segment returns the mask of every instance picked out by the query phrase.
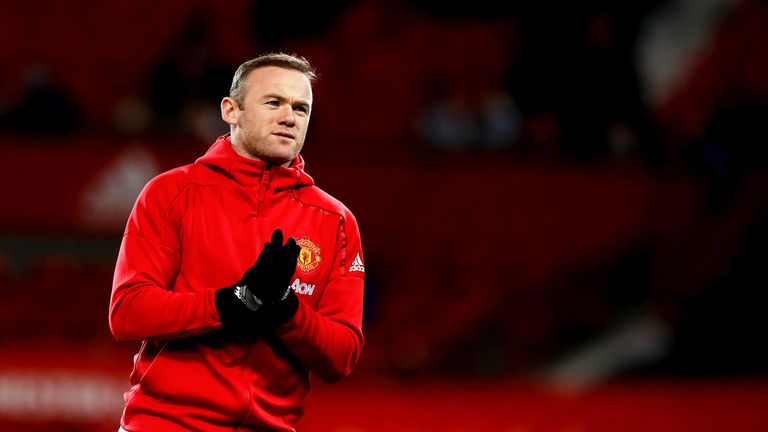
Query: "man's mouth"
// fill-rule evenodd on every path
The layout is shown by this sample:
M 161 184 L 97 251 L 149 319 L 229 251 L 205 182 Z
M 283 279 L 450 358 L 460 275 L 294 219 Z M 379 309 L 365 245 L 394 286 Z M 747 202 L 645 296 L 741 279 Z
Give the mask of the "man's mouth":
M 289 132 L 281 131 L 279 131 L 274 133 L 274 135 L 275 135 L 291 139 L 293 139 L 295 138 L 293 134 Z

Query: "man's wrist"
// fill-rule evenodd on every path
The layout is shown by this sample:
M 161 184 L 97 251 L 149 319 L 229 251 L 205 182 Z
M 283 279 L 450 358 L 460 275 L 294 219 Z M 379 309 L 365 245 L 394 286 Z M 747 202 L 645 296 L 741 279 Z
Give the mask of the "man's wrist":
M 255 323 L 261 323 L 270 326 L 275 326 L 290 320 L 295 314 L 299 306 L 299 300 L 292 288 L 288 287 L 282 296 L 274 301 L 264 301 L 253 295 L 246 284 L 238 284 L 217 290 L 215 297 L 216 306 L 222 323 L 226 328 L 236 329 L 244 326 L 248 327 Z
M 298 297 L 292 290 L 288 290 L 285 297 L 278 301 L 268 305 L 266 305 L 260 314 L 262 314 L 262 319 L 268 324 L 272 326 L 276 326 L 284 323 L 291 319 L 296 313 L 299 307 L 299 301 Z
M 264 304 L 264 302 L 251 293 L 248 289 L 247 285 L 235 285 L 234 290 L 235 295 L 240 301 L 244 303 L 246 307 L 252 311 L 256 311 L 260 309 Z

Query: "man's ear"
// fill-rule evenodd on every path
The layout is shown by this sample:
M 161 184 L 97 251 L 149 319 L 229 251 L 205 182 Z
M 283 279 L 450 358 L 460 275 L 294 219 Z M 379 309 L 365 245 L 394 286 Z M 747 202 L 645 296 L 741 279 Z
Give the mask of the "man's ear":
M 220 109 L 221 107 L 221 114 L 222 120 L 230 125 L 234 125 L 237 121 L 239 110 L 239 105 L 235 100 L 230 97 L 224 97 L 221 102 Z

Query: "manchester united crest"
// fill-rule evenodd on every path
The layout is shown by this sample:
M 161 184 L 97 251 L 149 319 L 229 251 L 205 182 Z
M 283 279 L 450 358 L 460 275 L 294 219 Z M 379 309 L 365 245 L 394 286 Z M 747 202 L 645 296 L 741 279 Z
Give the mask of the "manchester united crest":
M 321 260 L 320 252 L 320 248 L 316 245 L 307 237 L 303 237 L 297 240 L 297 243 L 301 248 L 298 259 L 297 265 L 300 270 L 306 273 L 312 272 L 314 270 L 318 267 Z

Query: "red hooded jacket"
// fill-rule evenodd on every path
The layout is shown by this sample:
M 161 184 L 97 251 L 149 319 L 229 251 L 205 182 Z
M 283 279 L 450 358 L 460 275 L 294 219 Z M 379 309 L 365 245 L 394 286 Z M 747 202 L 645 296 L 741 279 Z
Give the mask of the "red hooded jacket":
M 299 155 L 289 167 L 270 166 L 264 162 L 246 159 L 234 153 L 228 135 L 219 138 L 203 157 L 192 164 L 168 171 L 150 181 L 140 195 L 128 220 L 116 267 L 111 298 L 109 322 L 112 333 L 119 340 L 142 341 L 130 378 L 131 388 L 125 394 L 126 405 L 121 424 L 129 432 L 198 430 L 208 432 L 242 430 L 291 431 L 301 416 L 312 373 L 327 381 L 336 381 L 351 372 L 361 354 L 363 339 L 361 327 L 364 271 L 358 226 L 352 214 L 343 204 L 315 186 L 312 178 L 303 171 L 304 161 Z M 300 299 L 298 312 L 286 323 L 268 332 L 257 328 L 241 337 L 224 331 L 213 299 L 216 289 L 233 285 L 254 262 L 275 228 L 296 239 L 302 249 L 291 285 Z

